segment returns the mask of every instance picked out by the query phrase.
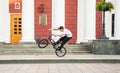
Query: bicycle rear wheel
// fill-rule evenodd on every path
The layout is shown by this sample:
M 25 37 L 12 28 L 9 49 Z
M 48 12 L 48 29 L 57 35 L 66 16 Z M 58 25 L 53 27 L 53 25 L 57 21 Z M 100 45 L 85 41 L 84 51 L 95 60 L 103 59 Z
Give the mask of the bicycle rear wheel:
M 43 39 L 38 42 L 38 47 L 41 48 L 45 48 L 48 44 L 48 40 L 47 39 Z
M 61 50 L 56 49 L 55 52 L 55 53 L 58 57 L 62 57 L 65 56 L 67 51 L 66 52 L 66 48 L 62 47 Z

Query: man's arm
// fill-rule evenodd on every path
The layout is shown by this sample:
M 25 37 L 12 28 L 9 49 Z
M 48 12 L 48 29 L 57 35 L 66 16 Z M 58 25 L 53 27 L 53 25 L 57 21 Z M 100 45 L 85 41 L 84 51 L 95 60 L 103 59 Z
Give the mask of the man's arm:
M 58 30 L 58 28 L 51 28 L 48 30 Z

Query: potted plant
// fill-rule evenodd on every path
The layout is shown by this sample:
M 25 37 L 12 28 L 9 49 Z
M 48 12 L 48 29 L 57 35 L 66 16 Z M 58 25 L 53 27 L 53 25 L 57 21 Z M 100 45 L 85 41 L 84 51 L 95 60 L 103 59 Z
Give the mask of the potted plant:
M 96 6 L 96 10 L 98 11 L 102 11 L 103 13 L 103 22 L 102 31 L 102 35 L 100 39 L 108 39 L 105 34 L 105 13 L 106 11 L 110 11 L 111 12 L 114 8 L 113 4 L 110 2 L 105 2 L 105 0 L 102 1 L 97 3 Z
M 96 6 L 96 10 L 101 11 L 110 11 L 110 13 L 113 8 L 114 10 L 114 7 L 112 3 L 110 2 L 105 2 L 105 4 L 103 0 L 102 2 L 98 2 Z

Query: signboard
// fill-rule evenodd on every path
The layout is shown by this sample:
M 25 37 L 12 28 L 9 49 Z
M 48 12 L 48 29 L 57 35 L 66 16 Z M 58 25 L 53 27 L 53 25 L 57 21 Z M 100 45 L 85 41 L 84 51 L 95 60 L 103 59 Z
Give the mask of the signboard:
M 22 13 L 22 0 L 9 0 L 9 13 Z
M 47 14 L 41 14 L 39 17 L 39 24 L 42 25 L 47 25 Z
M 20 9 L 20 4 L 21 6 L 20 2 L 15 2 L 15 9 Z

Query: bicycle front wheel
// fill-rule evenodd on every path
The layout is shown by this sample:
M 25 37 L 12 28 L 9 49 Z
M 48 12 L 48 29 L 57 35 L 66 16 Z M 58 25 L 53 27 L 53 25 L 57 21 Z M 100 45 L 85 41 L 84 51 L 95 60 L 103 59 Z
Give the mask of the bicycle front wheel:
M 38 42 L 38 47 L 41 48 L 45 48 L 48 44 L 48 40 L 47 39 L 43 39 Z
M 61 50 L 56 49 L 55 52 L 55 53 L 58 57 L 62 57 L 65 56 L 67 51 L 66 52 L 66 48 L 62 47 Z

